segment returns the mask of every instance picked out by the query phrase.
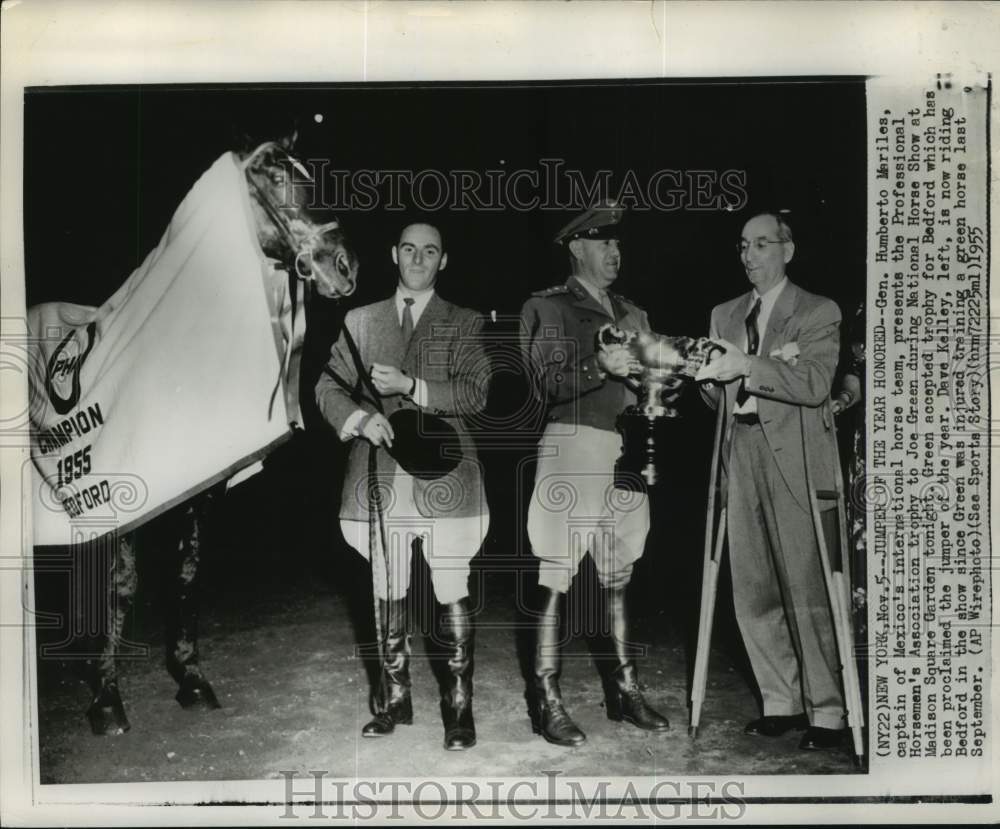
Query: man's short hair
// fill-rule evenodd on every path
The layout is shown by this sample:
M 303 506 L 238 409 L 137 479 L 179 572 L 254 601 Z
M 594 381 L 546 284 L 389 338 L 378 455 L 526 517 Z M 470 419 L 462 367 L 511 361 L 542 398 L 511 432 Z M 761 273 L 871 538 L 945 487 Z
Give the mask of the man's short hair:
M 792 229 L 788 221 L 789 211 L 785 210 L 774 210 L 766 209 L 752 212 L 743 220 L 743 227 L 750 221 L 755 218 L 763 216 L 769 216 L 775 220 L 778 228 L 778 237 L 781 242 L 794 242 Z
M 445 231 L 441 222 L 434 217 L 420 214 L 416 214 L 406 218 L 399 227 L 396 240 L 394 244 L 398 245 L 404 230 L 410 226 L 419 225 L 424 225 L 432 227 L 437 231 L 441 239 L 441 248 L 443 253 L 447 250 L 446 245 Z

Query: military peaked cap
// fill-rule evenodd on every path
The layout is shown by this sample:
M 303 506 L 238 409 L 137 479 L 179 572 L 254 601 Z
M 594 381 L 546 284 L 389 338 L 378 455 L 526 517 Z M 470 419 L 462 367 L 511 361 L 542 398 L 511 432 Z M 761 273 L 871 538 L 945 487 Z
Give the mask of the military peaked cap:
M 577 238 L 592 239 L 601 239 L 618 238 L 620 231 L 619 226 L 624 217 L 624 209 L 611 199 L 597 204 L 573 219 L 558 232 L 554 240 L 557 244 L 565 244 Z

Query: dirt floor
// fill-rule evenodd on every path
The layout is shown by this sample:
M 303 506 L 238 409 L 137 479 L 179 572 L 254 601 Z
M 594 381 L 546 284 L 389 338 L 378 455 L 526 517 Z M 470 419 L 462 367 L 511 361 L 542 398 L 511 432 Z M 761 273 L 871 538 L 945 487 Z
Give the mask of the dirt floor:
M 150 644 L 149 656 L 124 663 L 121 684 L 132 730 L 119 737 L 93 737 L 83 714 L 90 700 L 79 662 L 63 659 L 39 660 L 40 763 L 42 783 L 276 779 L 285 771 L 325 770 L 333 776 L 443 776 L 534 775 L 557 770 L 567 775 L 800 774 L 852 773 L 856 771 L 846 753 L 798 751 L 795 732 L 774 740 L 744 736 L 742 727 L 759 713 L 753 693 L 737 661 L 722 651 L 714 652 L 701 732 L 695 741 L 687 735 L 687 691 L 690 657 L 684 638 L 660 612 L 639 608 L 636 636 L 648 646 L 639 671 L 649 701 L 671 719 L 671 732 L 656 736 L 605 718 L 599 679 L 584 636 L 568 646 L 562 683 L 567 708 L 588 736 L 587 744 L 574 750 L 557 747 L 532 734 L 525 701 L 521 662 L 528 639 L 515 610 L 516 579 L 509 573 L 491 573 L 480 582 L 474 706 L 479 744 L 468 752 L 445 752 L 434 678 L 419 635 L 415 637 L 413 677 L 415 722 L 387 739 L 361 739 L 358 730 L 369 717 L 366 663 L 358 655 L 357 614 L 367 600 L 362 590 L 335 589 L 315 572 L 271 585 L 253 573 L 230 589 L 204 591 L 200 659 L 222 703 L 222 710 L 184 710 L 172 699 L 177 688 L 163 667 L 162 614 L 156 592 L 148 589 L 129 618 L 129 638 Z

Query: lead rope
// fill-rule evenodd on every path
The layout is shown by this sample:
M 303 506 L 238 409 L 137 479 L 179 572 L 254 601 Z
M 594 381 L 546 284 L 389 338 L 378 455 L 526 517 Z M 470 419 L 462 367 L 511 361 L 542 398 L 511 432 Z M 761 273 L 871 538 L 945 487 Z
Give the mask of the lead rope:
M 291 363 L 291 357 L 295 342 L 295 322 L 299 307 L 303 299 L 302 295 L 303 289 L 301 282 L 293 274 L 289 274 L 285 286 L 288 292 L 290 315 L 288 337 L 284 345 L 284 351 L 280 358 L 278 376 L 270 397 L 268 408 L 268 421 L 272 418 L 274 405 L 279 391 L 287 380 Z M 280 329 L 282 311 L 284 304 L 285 296 L 277 296 L 275 300 L 278 318 L 277 322 Z
M 388 624 L 388 606 L 393 594 L 383 503 L 378 478 L 378 446 L 370 443 L 367 468 L 368 519 L 369 529 L 369 550 L 372 567 L 373 601 L 373 613 L 375 622 L 379 663 L 379 713 L 384 706 L 388 695 L 383 667 L 385 663 L 386 647 L 385 629 Z M 326 365 L 323 370 L 342 387 L 349 392 L 356 401 L 360 401 L 363 386 L 369 391 L 372 403 L 380 414 L 385 414 L 381 399 L 364 367 L 358 348 L 346 323 L 341 330 L 352 357 L 358 377 L 358 383 L 353 387 Z M 376 549 L 381 557 L 385 576 L 386 616 L 384 621 L 379 609 L 377 569 L 375 561 Z

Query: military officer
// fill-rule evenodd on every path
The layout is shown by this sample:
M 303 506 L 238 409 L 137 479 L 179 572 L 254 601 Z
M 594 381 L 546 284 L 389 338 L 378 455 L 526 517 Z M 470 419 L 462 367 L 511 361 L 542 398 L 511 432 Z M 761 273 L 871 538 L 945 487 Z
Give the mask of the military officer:
M 604 202 L 576 217 L 554 239 L 568 251 L 572 273 L 565 284 L 532 295 L 522 309 L 522 351 L 532 380 L 547 409 L 547 422 L 539 447 L 539 459 L 528 519 L 528 536 L 539 563 L 540 602 L 534 676 L 537 699 L 535 730 L 551 743 L 567 746 L 581 745 L 587 738 L 564 709 L 559 684 L 561 665 L 560 633 L 566 594 L 585 554 L 590 553 L 599 576 L 612 658 L 601 660 L 608 716 L 657 733 L 669 729 L 668 721 L 646 704 L 638 684 L 635 662 L 630 652 L 626 592 L 634 564 L 642 554 L 650 524 L 646 494 L 616 490 L 613 486 L 613 468 L 622 444 L 614 425 L 617 417 L 636 398 L 629 378 L 639 367 L 624 346 L 596 353 L 596 334 L 602 325 L 613 322 L 622 329 L 649 331 L 646 312 L 609 289 L 619 274 L 622 258 L 619 236 L 623 210 L 612 202 Z

